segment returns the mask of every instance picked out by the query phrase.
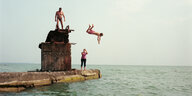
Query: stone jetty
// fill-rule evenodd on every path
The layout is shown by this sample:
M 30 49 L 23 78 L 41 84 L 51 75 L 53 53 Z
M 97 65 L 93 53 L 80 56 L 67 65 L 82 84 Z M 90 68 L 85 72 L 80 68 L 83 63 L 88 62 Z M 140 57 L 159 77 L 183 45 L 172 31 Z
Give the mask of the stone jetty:
M 67 26 L 66 29 L 60 29 L 52 30 L 49 32 L 45 41 L 39 44 L 39 48 L 41 49 L 41 68 L 40 70 L 25 72 L 0 72 L 0 92 L 17 92 L 25 90 L 25 89 L 40 86 L 50 85 L 51 84 L 65 82 L 65 83 L 72 82 L 82 81 L 86 80 L 95 79 L 101 78 L 101 74 L 100 70 L 96 69 L 87 70 L 83 71 L 74 69 L 71 68 L 71 45 L 73 45 L 76 43 L 69 43 L 69 33 L 74 30 L 69 29 L 69 26 Z
M 19 92 L 25 90 L 25 89 L 40 86 L 44 86 L 56 83 L 64 83 L 75 82 L 82 81 L 86 80 L 95 79 L 101 78 L 101 75 L 100 70 L 96 69 L 88 70 L 84 71 L 78 70 L 73 69 L 75 70 L 67 71 L 49 72 L 1 72 L 0 75 L 0 92 Z

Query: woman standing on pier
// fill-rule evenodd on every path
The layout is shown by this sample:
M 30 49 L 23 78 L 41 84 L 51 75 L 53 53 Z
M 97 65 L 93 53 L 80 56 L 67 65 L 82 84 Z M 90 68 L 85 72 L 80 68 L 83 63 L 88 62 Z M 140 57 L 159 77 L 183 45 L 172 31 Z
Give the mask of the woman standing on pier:
M 84 63 L 84 70 L 86 70 L 86 56 L 88 53 L 86 49 L 83 49 L 83 52 L 80 54 L 82 55 L 81 60 L 81 71 Z

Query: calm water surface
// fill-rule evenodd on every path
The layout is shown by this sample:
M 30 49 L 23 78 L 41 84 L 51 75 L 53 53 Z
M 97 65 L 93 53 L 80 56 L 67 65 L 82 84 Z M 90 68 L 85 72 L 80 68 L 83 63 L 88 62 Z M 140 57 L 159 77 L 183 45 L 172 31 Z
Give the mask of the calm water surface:
M 90 80 L 81 82 L 69 83 L 64 83 L 54 84 L 50 86 L 45 86 L 34 88 L 28 89 L 22 92 L 18 93 L 0 93 L 0 96 L 192 96 L 192 67 L 172 66 L 132 66 L 122 65 L 118 66 L 112 65 L 88 65 L 87 69 L 100 69 L 102 74 L 102 78 L 100 79 Z M 40 69 L 40 64 L 0 64 L 0 72 L 19 72 L 36 69 Z M 74 65 L 71 67 L 78 69 L 80 69 L 79 65 Z

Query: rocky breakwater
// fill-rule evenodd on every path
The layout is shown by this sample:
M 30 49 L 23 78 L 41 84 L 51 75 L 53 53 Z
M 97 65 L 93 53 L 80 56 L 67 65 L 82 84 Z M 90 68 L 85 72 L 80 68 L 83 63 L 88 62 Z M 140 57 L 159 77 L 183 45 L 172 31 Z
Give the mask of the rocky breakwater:
M 81 81 L 93 79 L 97 79 L 102 77 L 101 76 L 100 70 L 96 69 L 86 70 L 87 71 L 75 70 L 76 69 L 69 71 L 47 72 L 1 72 L 0 75 L 0 92 L 19 92 L 24 90 L 28 88 L 40 86 L 50 85 L 51 84 L 64 82 L 65 83 Z

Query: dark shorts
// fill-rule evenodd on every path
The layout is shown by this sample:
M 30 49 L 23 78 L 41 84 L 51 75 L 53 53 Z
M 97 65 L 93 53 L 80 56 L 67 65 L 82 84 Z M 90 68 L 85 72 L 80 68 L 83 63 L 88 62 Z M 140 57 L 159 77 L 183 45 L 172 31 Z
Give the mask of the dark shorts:
M 62 21 L 62 18 L 57 17 L 58 20 L 61 21 Z
M 84 63 L 84 67 L 86 67 L 86 59 L 81 59 L 81 67 L 82 67 Z

